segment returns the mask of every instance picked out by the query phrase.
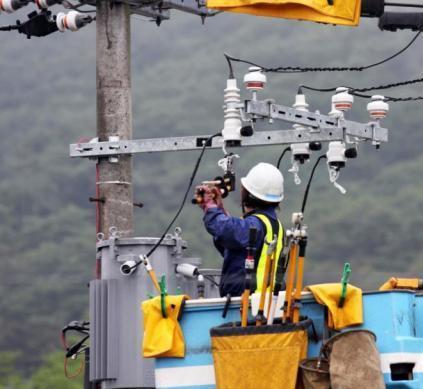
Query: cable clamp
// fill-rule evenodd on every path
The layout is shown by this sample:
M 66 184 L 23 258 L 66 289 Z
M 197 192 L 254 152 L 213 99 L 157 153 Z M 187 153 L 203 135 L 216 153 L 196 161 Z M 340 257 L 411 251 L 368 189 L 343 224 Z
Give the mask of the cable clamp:
M 117 181 L 102 181 L 96 182 L 96 185 L 110 184 L 123 185 L 127 185 L 129 186 L 133 184 L 131 182 L 121 181 L 115 180 Z

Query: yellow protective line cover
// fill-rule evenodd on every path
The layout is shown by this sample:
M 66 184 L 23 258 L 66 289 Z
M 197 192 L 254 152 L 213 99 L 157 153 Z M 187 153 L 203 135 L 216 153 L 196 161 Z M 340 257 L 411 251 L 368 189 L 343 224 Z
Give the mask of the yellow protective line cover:
M 217 389 L 231 389 L 235 388 L 252 389 L 294 389 L 296 386 L 299 362 L 306 357 L 308 340 L 307 331 L 307 326 L 302 322 L 296 326 L 292 325 L 284 326 L 280 324 L 257 327 L 253 326 L 240 329 L 239 327 L 233 328 L 226 325 L 210 329 L 216 381 Z
M 361 0 L 333 0 L 333 5 L 330 5 L 328 0 L 207 0 L 207 7 L 223 11 L 250 14 L 258 16 L 263 16 L 313 21 L 322 23 L 346 25 L 351 26 L 357 26 L 359 23 L 361 8 Z
M 144 318 L 143 355 L 145 358 L 158 357 L 185 357 L 185 345 L 182 331 L 178 321 L 181 315 L 183 304 L 188 297 L 184 295 L 179 295 L 175 296 L 166 296 L 167 318 L 162 317 L 160 295 L 154 298 L 143 302 L 141 307 Z
M 327 306 L 329 312 L 328 319 L 328 324 L 329 328 L 337 329 L 341 329 L 349 326 L 358 325 L 363 323 L 363 315 L 362 290 L 352 285 L 348 284 L 344 304 L 342 308 L 338 307 L 338 303 L 340 299 L 342 291 L 342 283 L 329 283 L 327 284 L 319 284 L 306 287 L 306 290 L 310 290 L 318 303 Z
M 417 278 L 400 278 L 392 277 L 382 285 L 379 289 L 381 291 L 387 290 L 402 289 L 408 289 L 415 290 L 419 289 L 421 284 L 421 280 Z

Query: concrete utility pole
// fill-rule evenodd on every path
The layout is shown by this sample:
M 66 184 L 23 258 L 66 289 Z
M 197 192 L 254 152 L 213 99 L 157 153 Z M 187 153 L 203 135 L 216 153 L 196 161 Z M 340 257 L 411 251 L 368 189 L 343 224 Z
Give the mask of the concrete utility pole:
M 115 3 L 110 0 L 97 0 L 96 24 L 97 28 L 96 62 L 97 84 L 97 135 L 100 141 L 108 141 L 110 137 L 119 137 L 119 140 L 125 140 L 132 139 L 132 107 L 130 61 L 130 20 L 129 5 L 122 3 Z M 99 215 L 100 231 L 108 237 L 110 227 L 115 226 L 123 237 L 133 237 L 133 199 L 132 176 L 132 158 L 128 155 L 121 155 L 115 163 L 112 158 L 99 158 L 99 179 L 97 184 L 99 188 L 99 197 L 104 198 L 105 202 L 101 202 Z

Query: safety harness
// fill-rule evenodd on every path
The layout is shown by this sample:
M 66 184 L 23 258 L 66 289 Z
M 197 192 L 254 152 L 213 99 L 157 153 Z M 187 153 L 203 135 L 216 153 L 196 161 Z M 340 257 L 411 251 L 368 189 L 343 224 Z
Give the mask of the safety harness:
M 263 225 L 265 233 L 265 238 L 261 247 L 256 251 L 255 264 L 255 272 L 256 276 L 253 282 L 254 284 L 252 290 L 255 290 L 255 292 L 260 292 L 264 274 L 264 271 L 268 246 L 267 242 L 272 242 L 275 233 L 277 235 L 276 256 L 276 264 L 275 266 L 277 270 L 281 264 L 279 264 L 279 260 L 283 249 L 284 243 L 284 230 L 282 225 L 279 220 L 275 220 L 266 216 L 265 214 L 255 213 L 251 215 L 257 217 Z M 275 272 L 275 276 L 280 272 Z

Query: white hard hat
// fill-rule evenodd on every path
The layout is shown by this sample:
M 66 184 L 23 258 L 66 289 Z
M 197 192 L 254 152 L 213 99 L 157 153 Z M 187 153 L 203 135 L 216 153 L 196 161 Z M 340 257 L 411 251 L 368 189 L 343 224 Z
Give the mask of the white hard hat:
M 244 188 L 255 197 L 266 202 L 272 202 L 276 203 L 282 201 L 284 192 L 283 187 L 283 182 L 284 182 L 282 173 L 274 166 L 268 163 L 259 163 L 252 168 L 248 173 L 246 177 L 241 178 L 241 182 Z

